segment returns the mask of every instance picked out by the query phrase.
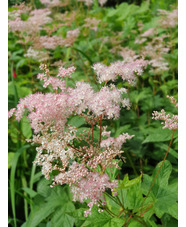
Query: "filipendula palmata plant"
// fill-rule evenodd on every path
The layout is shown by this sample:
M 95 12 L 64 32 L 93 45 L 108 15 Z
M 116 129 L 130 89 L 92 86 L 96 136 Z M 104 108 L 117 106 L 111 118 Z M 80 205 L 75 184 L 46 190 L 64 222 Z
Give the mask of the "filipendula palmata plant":
M 33 162 L 42 167 L 42 172 L 46 179 L 52 178 L 52 182 L 51 186 L 68 184 L 73 195 L 73 201 L 78 201 L 82 203 L 86 201 L 89 208 L 84 211 L 84 217 L 90 216 L 93 208 L 97 207 L 97 212 L 101 214 L 104 211 L 113 218 L 118 218 L 121 225 L 126 224 L 133 218 L 140 223 L 145 223 L 142 219 L 143 215 L 153 206 L 153 202 L 149 203 L 151 191 L 161 170 L 172 143 L 174 133 L 177 128 L 177 116 L 165 115 L 165 111 L 160 113 L 156 112 L 153 113 L 153 118 L 165 121 L 165 127 L 173 131 L 173 135 L 164 159 L 157 171 L 153 181 L 144 200 L 139 189 L 139 200 L 137 205 L 131 207 L 130 201 L 124 205 L 125 198 L 128 191 L 124 192 L 127 188 L 138 187 L 141 182 L 141 176 L 129 181 L 128 175 L 125 175 L 123 181 L 117 180 L 113 177 L 111 173 L 119 168 L 119 161 L 123 159 L 123 155 L 122 144 L 134 136 L 124 133 L 115 138 L 110 136 L 111 131 L 107 131 L 106 119 L 115 119 L 119 118 L 121 108 L 130 108 L 130 103 L 127 97 L 127 90 L 123 88 L 118 89 L 114 84 L 119 74 L 122 79 L 130 84 L 134 85 L 136 80 L 136 74 L 141 75 L 148 62 L 142 59 L 138 59 L 130 63 L 118 62 L 112 63 L 109 67 L 99 63 L 94 64 L 93 68 L 97 75 L 97 78 L 100 84 L 100 88 L 97 92 L 91 87 L 89 83 L 81 82 L 76 83 L 75 88 L 67 87 L 66 82 L 66 78 L 71 76 L 75 70 L 75 67 L 66 68 L 60 67 L 57 77 L 51 77 L 47 66 L 42 64 L 40 67 L 43 73 L 38 74 L 38 78 L 44 81 L 43 87 L 52 86 L 53 92 L 32 94 L 20 100 L 16 108 L 9 110 L 9 117 L 14 116 L 19 122 L 23 116 L 27 115 L 34 133 L 33 138 L 26 141 L 34 144 L 38 144 L 36 160 Z M 177 105 L 174 99 L 169 97 L 172 103 Z M 112 195 L 106 192 L 107 189 L 111 189 Z M 83 130 L 78 126 L 86 125 Z M 119 208 L 113 210 L 114 206 L 119 206 Z M 124 214 L 122 221 L 121 218 Z

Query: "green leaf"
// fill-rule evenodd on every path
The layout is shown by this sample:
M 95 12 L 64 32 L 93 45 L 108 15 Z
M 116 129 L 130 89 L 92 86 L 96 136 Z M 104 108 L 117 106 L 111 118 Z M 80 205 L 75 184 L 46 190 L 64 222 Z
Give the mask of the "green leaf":
M 147 137 L 143 142 L 142 144 L 152 142 L 160 142 L 167 141 L 171 140 L 172 135 L 172 131 L 168 129 L 156 128 L 158 129 L 154 129 L 152 133 L 149 135 Z
M 141 176 L 138 177 L 134 179 L 130 182 L 128 178 L 128 175 L 125 175 L 123 182 L 119 186 L 120 190 L 117 191 L 118 195 L 119 198 L 125 209 L 129 209 L 134 211 L 132 212 L 137 212 L 141 206 L 141 205 L 143 201 L 142 191 L 141 186 Z
M 132 219 L 129 224 L 128 227 L 144 227 L 144 224 L 142 224 L 137 221 Z
M 177 194 L 177 182 L 173 184 L 168 185 L 168 181 L 172 170 L 172 166 L 168 160 L 165 160 L 165 161 L 157 177 L 155 182 L 149 195 L 152 199 L 154 204 L 153 205 L 156 216 L 160 218 L 166 213 L 170 214 L 173 217 L 177 219 L 178 218 L 177 209 L 177 199 L 178 201 Z M 161 166 L 162 162 L 160 162 L 156 167 L 151 178 L 150 176 L 144 174 L 144 180 L 142 185 L 143 191 L 145 195 L 148 193 L 149 189 L 151 186 L 152 182 L 156 175 L 160 166 Z
M 23 65 L 27 65 L 27 59 L 21 59 L 16 65 L 16 70 L 23 66 Z
M 36 193 L 35 191 L 31 189 L 26 187 L 27 188 L 22 188 L 31 198 L 35 197 L 37 195 L 37 191 Z
M 119 203 L 116 197 L 108 194 L 109 193 L 104 193 L 104 195 L 107 205 L 110 211 L 111 210 L 114 214 L 119 215 L 123 208 L 122 207 Z
M 79 116 L 75 116 L 69 120 L 68 123 L 70 125 L 77 127 L 77 128 L 81 126 L 86 123 L 86 122 L 83 117 Z
M 10 168 L 14 159 L 15 153 L 13 152 L 8 152 L 8 170 Z
M 112 218 L 109 222 L 104 225 L 104 227 L 123 227 L 124 223 L 125 223 L 125 219 L 121 218 Z
M 15 95 L 14 86 L 14 84 L 17 90 L 18 96 L 18 98 L 22 98 L 32 93 L 31 89 L 26 87 L 22 87 L 15 83 L 13 83 L 12 81 L 8 83 L 8 95 Z
M 94 206 L 92 210 L 92 214 L 85 219 L 87 220 L 83 223 L 82 227 L 113 227 L 111 226 L 122 227 L 124 225 L 125 221 L 124 217 L 123 219 L 119 218 L 114 217 L 114 218 L 104 211 L 100 213 L 98 211 L 97 207 Z
M 51 220 L 51 226 L 58 227 L 73 227 L 74 225 L 75 219 L 72 215 L 72 213 L 75 209 L 75 207 L 73 203 L 72 202 L 68 202 L 59 209 L 56 211 Z
M 28 121 L 27 117 L 24 116 L 21 120 L 21 130 L 24 136 L 28 139 L 32 136 L 32 131 L 29 120 Z
M 118 128 L 115 134 L 115 137 L 117 137 L 122 133 L 126 132 L 131 126 L 129 124 Z
M 51 189 L 50 186 L 45 183 L 45 186 L 46 190 L 40 188 L 41 184 L 38 188 L 38 193 L 41 193 L 46 196 L 44 197 L 36 195 L 33 209 L 30 214 L 28 218 L 26 223 L 26 227 L 34 227 L 39 225 L 46 218 L 53 214 L 51 221 L 51 226 L 62 226 L 73 227 L 74 222 L 74 218 L 73 218 L 71 213 L 73 212 L 75 208 L 67 193 L 66 187 L 58 186 L 55 187 Z
M 142 181 L 141 180 L 142 175 L 141 175 L 138 177 L 131 180 L 129 180 L 128 174 L 126 174 L 123 180 L 120 185 L 119 184 L 118 190 L 121 189 L 125 189 L 130 187 Z
M 118 173 L 119 175 L 120 170 L 121 169 L 119 169 L 114 166 L 112 167 L 108 167 L 105 169 L 105 173 L 107 173 L 108 177 L 109 175 L 110 180 L 115 180 L 117 175 Z M 120 161 L 118 164 L 121 168 L 122 164 Z M 112 162 L 115 162 L 117 160 L 113 159 Z

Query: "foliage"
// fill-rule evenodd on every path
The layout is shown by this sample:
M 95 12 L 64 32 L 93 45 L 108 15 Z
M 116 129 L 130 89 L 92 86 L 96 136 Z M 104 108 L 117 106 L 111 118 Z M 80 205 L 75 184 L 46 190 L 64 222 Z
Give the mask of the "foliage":
M 108 66 L 115 61 L 123 61 L 127 63 L 143 58 L 149 62 L 145 71 L 140 76 L 135 75 L 137 79 L 135 86 L 117 77 L 114 83 L 117 89 L 125 87 L 128 91 L 127 96 L 131 101 L 131 110 L 121 109 L 120 117 L 116 120 L 104 119 L 102 124 L 108 126 L 107 130 L 111 132 L 112 137 L 116 138 L 123 133 L 128 133 L 135 136 L 121 147 L 124 153 L 119 156 L 115 157 L 113 161 L 122 160 L 119 164 L 121 169 L 114 167 L 107 167 L 104 172 L 109 176 L 110 181 L 118 181 L 117 196 L 113 196 L 109 188 L 103 193 L 106 204 L 102 206 L 103 212 L 99 213 L 95 204 L 92 209 L 92 214 L 84 218 L 84 213 L 87 209 L 88 200 L 82 203 L 74 201 L 68 185 L 50 187 L 52 182 L 43 178 L 40 167 L 32 163 L 36 158 L 36 145 L 32 145 L 26 142 L 26 139 L 31 139 L 34 134 L 27 118 L 23 117 L 19 123 L 13 118 L 9 119 L 9 149 L 8 158 L 9 180 L 9 226 L 33 227 L 37 226 L 41 227 L 60 226 L 68 227 L 73 226 L 105 226 L 127 226 L 131 227 L 146 226 L 178 226 L 178 203 L 177 193 L 178 182 L 177 178 L 178 170 L 178 135 L 177 131 L 162 128 L 160 122 L 152 119 L 152 114 L 156 109 L 159 113 L 163 108 L 171 116 L 177 114 L 177 107 L 166 98 L 167 94 L 178 99 L 178 49 L 176 12 L 177 2 L 172 0 L 168 1 L 142 1 L 139 5 L 123 2 L 112 7 L 107 3 L 101 7 L 100 1 L 93 1 L 93 5 L 87 6 L 85 1 L 59 1 L 63 5 L 55 6 L 50 6 L 38 0 L 26 2 L 26 7 L 12 6 L 19 1 L 12 0 L 9 4 L 9 35 L 8 100 L 9 110 L 16 107 L 20 99 L 38 92 L 46 93 L 51 92 L 58 92 L 50 86 L 43 88 L 42 82 L 37 79 L 40 64 L 44 63 L 48 66 L 51 76 L 57 75 L 59 65 L 68 68 L 75 65 L 76 69 L 71 78 L 65 77 L 66 86 L 75 89 L 77 81 L 88 82 L 96 93 L 105 85 L 98 83 L 94 69 L 94 64 L 99 62 Z M 67 123 L 76 127 L 78 136 L 82 135 L 89 136 L 89 126 L 83 116 L 71 116 Z M 48 15 L 42 14 L 35 23 L 31 12 L 35 9 L 46 9 L 52 13 Z M 39 38 L 44 37 L 59 37 L 53 42 L 54 47 L 50 48 L 52 40 L 46 45 Z M 93 133 L 95 141 L 99 142 L 100 134 L 98 128 L 94 127 Z M 19 25 L 11 22 L 20 16 L 27 26 Z M 73 145 L 77 148 L 82 145 L 76 141 Z M 72 33 L 75 29 L 79 29 L 79 33 Z M 17 9 L 22 12 L 16 17 Z M 33 23 L 40 24 L 32 29 Z M 31 53 L 30 48 L 36 51 Z M 53 176 L 59 173 L 52 172 Z M 98 167 L 97 172 L 102 172 Z

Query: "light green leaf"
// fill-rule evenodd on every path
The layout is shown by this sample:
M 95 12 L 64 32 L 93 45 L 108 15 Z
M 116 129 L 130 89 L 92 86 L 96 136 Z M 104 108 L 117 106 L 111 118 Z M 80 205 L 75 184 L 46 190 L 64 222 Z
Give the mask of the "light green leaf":
M 115 137 L 117 137 L 121 134 L 127 131 L 131 126 L 129 125 L 124 125 L 126 126 L 119 127 L 116 132 L 115 135 Z
M 85 219 L 87 220 L 83 223 L 82 227 L 113 227 L 114 226 L 118 227 L 122 227 L 124 225 L 125 221 L 125 219 L 123 218 L 114 218 L 104 211 L 100 213 L 98 212 L 97 207 L 94 206 L 92 210 L 92 214 Z
M 12 81 L 8 83 L 8 95 L 15 95 L 14 86 L 14 84 L 17 90 L 18 96 L 18 98 L 22 98 L 32 93 L 31 89 L 27 87 L 20 86 L 16 83 L 12 84 L 14 83 Z
M 14 159 L 15 153 L 13 152 L 9 152 L 8 155 L 8 170 L 10 168 Z
M 77 127 L 77 128 L 81 126 L 86 123 L 86 122 L 83 117 L 79 116 L 75 116 L 69 120 L 68 123 L 70 125 Z
M 154 129 L 152 133 L 149 135 L 147 137 L 143 142 L 142 144 L 152 142 L 160 142 L 167 141 L 171 140 L 172 135 L 172 131 L 168 129 L 156 128 L 158 129 Z
M 38 193 L 33 190 L 29 188 L 22 188 L 31 198 L 35 197 L 37 194 Z
M 118 189 L 125 189 L 130 187 L 142 181 L 141 180 L 142 175 L 141 175 L 138 177 L 134 179 L 130 180 L 129 181 L 128 174 L 126 174 L 123 180 L 119 186 Z
M 172 216 L 177 219 L 178 218 L 177 213 L 177 199 L 178 201 L 177 194 L 177 182 L 172 184 L 168 185 L 168 181 L 172 170 L 172 166 L 168 160 L 165 160 L 165 161 L 157 177 L 155 182 L 149 195 L 153 200 L 153 205 L 155 212 L 156 216 L 160 218 L 166 213 L 170 214 Z M 148 192 L 153 180 L 157 174 L 158 170 L 162 163 L 161 161 L 156 167 L 151 178 L 147 175 L 144 175 L 144 180 L 142 186 L 145 196 Z
M 21 120 L 21 130 L 24 136 L 28 139 L 32 136 L 32 131 L 29 120 L 28 121 L 27 117 L 24 116 Z
M 51 227 L 73 227 L 74 225 L 75 220 L 73 216 L 72 217 L 72 213 L 75 209 L 75 207 L 73 203 L 69 201 L 70 202 L 65 203 L 62 207 L 55 212 L 54 215 L 51 220 Z
M 135 220 L 131 220 L 128 226 L 129 227 L 144 227 L 144 225 Z

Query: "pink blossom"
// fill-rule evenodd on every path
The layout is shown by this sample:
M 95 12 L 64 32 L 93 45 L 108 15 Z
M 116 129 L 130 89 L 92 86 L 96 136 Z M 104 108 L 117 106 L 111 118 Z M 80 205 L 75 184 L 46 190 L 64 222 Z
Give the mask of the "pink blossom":
M 91 214 L 91 210 L 94 204 L 98 205 L 97 202 L 97 201 L 101 200 L 105 201 L 104 197 L 103 196 L 103 192 L 104 192 L 106 188 L 110 188 L 112 191 L 116 186 L 117 188 L 117 181 L 114 181 L 110 182 L 109 179 L 108 175 L 106 174 L 99 175 L 99 174 L 95 172 L 96 173 L 91 172 L 85 177 L 87 178 L 82 178 L 80 182 L 79 182 L 77 186 L 73 185 L 71 188 L 71 190 L 73 194 L 73 200 L 76 201 L 80 201 L 81 203 L 88 198 L 92 201 L 87 205 L 89 206 L 89 210 L 85 212 L 85 216 L 88 216 L 86 215 Z
M 166 114 L 165 110 L 163 108 L 160 113 L 156 111 L 155 111 L 151 114 L 153 115 L 152 119 L 158 120 L 162 120 L 165 122 L 160 123 L 164 125 L 163 129 L 167 128 L 171 130 L 175 130 L 178 129 L 178 115 L 173 115 L 172 118 L 170 114 Z
M 59 68 L 58 75 L 57 76 L 62 78 L 65 77 L 71 77 L 71 74 L 77 69 L 73 66 L 71 67 L 70 67 L 67 69 L 66 69 L 62 67 Z
M 101 63 L 98 63 L 94 64 L 93 68 L 95 71 L 96 72 L 99 83 L 105 82 L 111 80 L 111 81 L 115 81 L 117 76 L 120 75 L 124 81 L 128 81 L 130 84 L 134 84 L 136 80 L 136 78 L 135 73 L 139 75 L 142 75 L 143 71 L 143 68 L 147 67 L 148 61 L 141 59 L 140 60 L 136 60 L 130 63 L 125 63 L 121 61 L 118 61 L 110 64 L 110 66 L 106 66 Z

